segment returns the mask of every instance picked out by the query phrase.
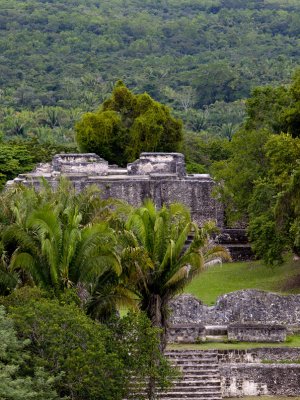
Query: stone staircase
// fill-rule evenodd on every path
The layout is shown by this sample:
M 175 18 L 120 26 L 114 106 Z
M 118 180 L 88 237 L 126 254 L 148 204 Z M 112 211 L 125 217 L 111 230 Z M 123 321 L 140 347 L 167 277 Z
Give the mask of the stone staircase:
M 195 350 L 169 350 L 165 352 L 166 356 L 170 359 L 173 365 L 179 367 L 182 373 L 182 377 L 174 383 L 174 386 L 165 392 L 161 392 L 158 397 L 161 400 L 177 400 L 181 399 L 202 400 L 222 400 L 221 389 L 220 376 L 217 356 L 217 352 L 212 350 L 203 351 Z

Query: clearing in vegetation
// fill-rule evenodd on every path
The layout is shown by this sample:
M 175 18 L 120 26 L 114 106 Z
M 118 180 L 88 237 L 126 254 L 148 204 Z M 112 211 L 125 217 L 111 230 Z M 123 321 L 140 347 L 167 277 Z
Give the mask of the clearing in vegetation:
M 285 264 L 274 267 L 270 267 L 263 265 L 260 261 L 250 262 L 228 263 L 211 267 L 195 278 L 185 289 L 185 293 L 190 293 L 199 298 L 206 304 L 211 305 L 215 304 L 216 300 L 220 295 L 234 291 L 244 289 L 256 289 L 277 292 L 283 294 L 300 293 L 299 280 L 299 261 L 288 260 Z

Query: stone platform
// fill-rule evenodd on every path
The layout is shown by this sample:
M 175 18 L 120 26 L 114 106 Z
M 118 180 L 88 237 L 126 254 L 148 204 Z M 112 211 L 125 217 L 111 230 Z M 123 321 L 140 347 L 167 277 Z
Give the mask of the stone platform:
M 93 184 L 100 188 L 105 199 L 110 197 L 124 200 L 135 206 L 139 206 L 147 198 L 152 198 L 158 207 L 175 202 L 180 202 L 184 204 L 190 209 L 193 220 L 200 225 L 209 220 L 215 221 L 217 226 L 222 229 L 224 224 L 223 217 L 223 206 L 212 195 L 212 191 L 215 186 L 214 180 L 207 174 L 187 174 L 185 170 L 185 163 L 183 153 L 142 153 L 139 159 L 129 164 L 123 169 L 109 163 L 95 154 L 87 154 L 59 154 L 54 157 L 51 163 L 39 165 L 33 172 L 20 175 L 12 181 L 7 182 L 7 187 L 17 183 L 39 187 L 42 177 L 48 181 L 55 187 L 60 177 L 64 176 L 71 180 L 78 191 Z

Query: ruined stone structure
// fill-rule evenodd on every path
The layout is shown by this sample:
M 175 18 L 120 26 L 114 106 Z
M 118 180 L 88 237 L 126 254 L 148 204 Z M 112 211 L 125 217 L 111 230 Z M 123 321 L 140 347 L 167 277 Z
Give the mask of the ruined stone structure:
M 250 342 L 269 342 L 273 343 L 278 342 L 286 342 L 287 331 L 286 327 L 281 325 L 274 325 L 251 323 L 252 324 L 238 323 L 230 324 L 227 329 L 228 341 Z
M 123 168 L 112 165 L 95 154 L 60 154 L 53 157 L 52 163 L 39 165 L 34 172 L 20 175 L 13 181 L 8 182 L 7 186 L 20 182 L 26 185 L 32 184 L 38 187 L 42 177 L 49 181 L 55 187 L 60 176 L 67 176 L 74 184 L 78 192 L 88 185 L 95 184 L 101 189 L 104 198 L 112 197 L 125 200 L 135 206 L 141 205 L 144 199 L 152 198 L 158 207 L 174 202 L 180 202 L 184 204 L 190 209 L 193 220 L 200 225 L 206 220 L 214 220 L 219 228 L 223 228 L 223 209 L 221 204 L 211 196 L 215 183 L 208 174 L 186 174 L 184 156 L 179 153 L 142 153 L 139 159 Z
M 174 324 L 192 323 L 207 326 L 227 326 L 235 323 L 269 325 L 283 325 L 291 331 L 298 331 L 300 328 L 300 295 L 284 295 L 252 289 L 248 289 L 229 293 L 220 296 L 214 306 L 208 306 L 204 304 L 198 299 L 191 295 L 187 294 L 178 296 L 169 304 L 172 311 L 170 322 Z
M 169 350 L 165 353 L 169 358 L 182 372 L 182 379 L 175 382 L 175 387 L 160 396 L 160 399 L 165 400 L 195 399 L 200 400 L 218 400 L 229 397 L 258 396 L 262 395 L 285 396 L 300 396 L 300 352 L 299 348 L 254 348 L 246 350 L 189 350 L 175 349 Z

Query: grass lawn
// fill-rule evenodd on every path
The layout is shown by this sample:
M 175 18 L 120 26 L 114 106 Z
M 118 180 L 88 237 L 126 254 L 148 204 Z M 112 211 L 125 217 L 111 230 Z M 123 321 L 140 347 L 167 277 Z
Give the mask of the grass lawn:
M 205 303 L 209 305 L 214 304 L 218 296 L 223 294 L 242 289 L 252 288 L 277 292 L 288 294 L 289 293 L 300 293 L 300 279 L 298 278 L 298 288 L 292 288 L 295 277 L 300 275 L 300 262 L 289 261 L 282 265 L 271 268 L 263 265 L 260 262 L 256 261 L 254 262 L 228 263 L 221 265 L 210 267 L 193 280 L 191 284 L 185 288 L 185 292 L 190 293 L 201 299 Z M 289 279 L 289 289 L 283 287 Z

